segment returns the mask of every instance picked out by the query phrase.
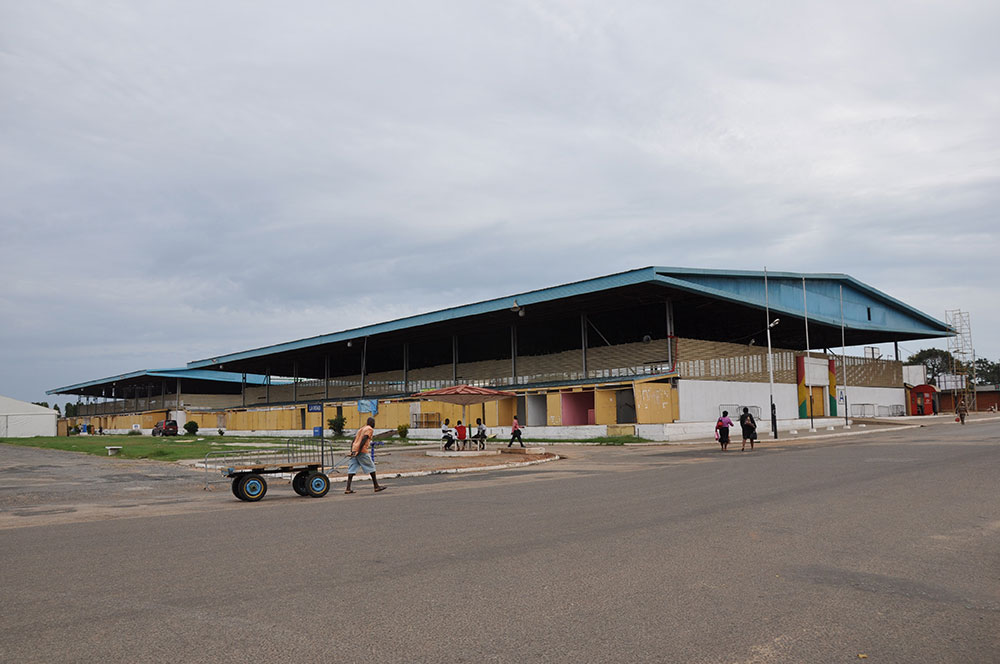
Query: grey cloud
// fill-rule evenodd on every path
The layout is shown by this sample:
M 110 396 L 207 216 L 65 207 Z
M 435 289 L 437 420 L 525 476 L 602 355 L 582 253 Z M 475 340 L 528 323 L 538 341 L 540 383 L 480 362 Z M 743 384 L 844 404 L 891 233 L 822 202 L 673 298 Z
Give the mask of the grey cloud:
M 994 2 L 911 6 L 849 2 L 832 5 L 717 3 L 461 2 L 333 4 L 327 2 L 103 5 L 45 0 L 6 8 L 0 30 L 0 232 L 5 322 L 0 327 L 1 393 L 36 400 L 45 388 L 134 369 L 161 366 L 651 264 L 758 269 L 847 272 L 939 318 L 946 307 L 971 309 L 979 354 L 1000 359 L 1000 345 L 987 331 L 1000 325 L 983 284 L 997 283 L 995 212 L 1000 200 L 998 47 L 991 31 L 1000 14 Z M 151 322 L 150 309 L 169 312 Z

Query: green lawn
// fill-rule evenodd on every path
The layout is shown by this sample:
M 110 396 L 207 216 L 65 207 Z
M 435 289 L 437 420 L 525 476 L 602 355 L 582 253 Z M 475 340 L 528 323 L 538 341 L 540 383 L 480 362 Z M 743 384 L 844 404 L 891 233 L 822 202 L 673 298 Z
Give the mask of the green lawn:
M 106 446 L 121 446 L 120 457 L 134 459 L 151 459 L 167 461 L 175 461 L 185 459 L 202 459 L 209 451 L 239 451 L 243 449 L 259 449 L 261 443 L 272 443 L 277 446 L 282 446 L 286 440 L 277 438 L 205 437 L 198 441 L 199 436 L 160 437 L 117 435 L 99 436 L 38 437 L 30 438 L 0 438 L 0 443 L 41 448 L 81 452 L 101 456 L 107 456 Z M 254 443 L 253 447 L 241 447 L 246 443 Z M 240 446 L 228 445 L 239 442 Z M 303 439 L 304 443 L 313 439 Z

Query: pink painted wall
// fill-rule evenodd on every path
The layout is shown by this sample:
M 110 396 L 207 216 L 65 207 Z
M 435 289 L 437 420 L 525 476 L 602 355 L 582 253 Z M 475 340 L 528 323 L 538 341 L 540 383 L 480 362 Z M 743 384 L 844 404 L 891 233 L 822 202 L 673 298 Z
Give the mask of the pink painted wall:
M 561 394 L 562 408 L 562 425 L 580 425 L 593 424 L 594 400 L 594 396 L 593 392 L 565 392 Z

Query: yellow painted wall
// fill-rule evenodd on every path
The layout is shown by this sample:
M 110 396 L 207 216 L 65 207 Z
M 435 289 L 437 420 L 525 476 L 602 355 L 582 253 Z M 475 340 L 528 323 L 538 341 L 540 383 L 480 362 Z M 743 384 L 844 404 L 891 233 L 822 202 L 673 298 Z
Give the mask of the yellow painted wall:
M 167 419 L 166 410 L 160 410 L 156 411 L 150 411 L 142 414 L 142 428 L 147 429 L 152 429 L 158 421 L 162 421 Z
M 401 425 L 410 426 L 410 402 L 379 403 L 379 412 L 376 416 L 376 426 L 380 429 L 395 429 Z
M 499 421 L 496 426 L 509 427 L 514 420 L 514 416 L 517 415 L 517 399 L 513 397 L 508 399 L 503 399 L 497 402 L 497 415 Z
M 634 386 L 636 408 L 637 424 L 653 424 L 673 422 L 677 418 L 673 390 L 669 384 L 659 383 L 639 383 Z
M 344 405 L 343 414 L 346 420 L 345 428 L 355 430 L 361 427 L 361 415 L 357 410 L 356 404 Z
M 485 418 L 484 416 L 484 424 L 488 427 L 511 426 L 513 418 L 516 413 L 516 398 L 507 398 L 496 401 L 488 402 L 484 405 Z
M 187 419 L 195 422 L 199 425 L 199 429 L 215 428 L 217 422 L 216 413 L 189 413 Z
M 111 423 L 107 428 L 116 429 L 131 429 L 133 424 L 139 424 L 141 428 L 143 423 L 141 414 L 137 414 L 133 415 L 118 415 L 110 417 Z M 81 418 L 75 418 L 78 424 L 84 420 Z
M 614 390 L 594 390 L 595 424 L 600 425 L 617 424 L 616 392 Z
M 484 404 L 484 424 L 488 427 L 494 427 L 499 426 L 498 406 L 498 402 L 495 401 Z
M 547 411 L 547 424 L 550 426 L 558 426 L 562 425 L 561 406 L 562 401 L 561 394 L 557 392 L 558 393 L 549 393 L 546 395 Z

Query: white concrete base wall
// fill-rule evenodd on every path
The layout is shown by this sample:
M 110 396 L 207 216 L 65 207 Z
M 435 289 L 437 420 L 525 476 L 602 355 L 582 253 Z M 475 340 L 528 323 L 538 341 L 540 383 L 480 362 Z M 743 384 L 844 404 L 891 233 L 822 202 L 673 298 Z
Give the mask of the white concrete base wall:
M 576 440 L 607 436 L 607 425 L 582 425 L 578 426 L 521 426 L 523 440 L 526 442 L 532 438 L 556 439 L 561 440 Z M 487 435 L 497 435 L 491 442 L 495 444 L 500 441 L 509 442 L 511 434 L 511 427 L 487 427 Z M 440 429 L 414 429 L 410 428 L 409 433 L 410 438 L 440 439 Z
M 637 435 L 648 440 L 672 442 L 680 441 L 697 442 L 714 442 L 714 433 L 715 419 L 710 421 L 647 425 L 637 425 Z M 807 431 L 811 425 L 809 419 L 778 419 L 779 438 L 784 432 L 795 431 Z M 845 424 L 843 418 L 815 418 L 815 429 L 825 429 L 832 426 L 841 427 Z M 770 418 L 761 417 L 757 429 L 759 440 L 772 439 Z M 731 440 L 739 441 L 741 435 L 737 418 L 732 417 L 735 425 L 731 430 Z
M 293 438 L 313 438 L 313 433 L 312 429 L 297 430 L 261 430 L 247 431 L 224 429 L 225 433 L 225 437 L 233 436 L 246 437 L 270 437 Z M 198 436 L 213 436 L 218 437 L 217 428 L 211 429 L 199 429 Z M 324 429 L 324 437 L 328 439 L 333 437 L 332 432 L 328 429 Z

